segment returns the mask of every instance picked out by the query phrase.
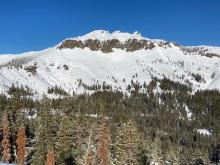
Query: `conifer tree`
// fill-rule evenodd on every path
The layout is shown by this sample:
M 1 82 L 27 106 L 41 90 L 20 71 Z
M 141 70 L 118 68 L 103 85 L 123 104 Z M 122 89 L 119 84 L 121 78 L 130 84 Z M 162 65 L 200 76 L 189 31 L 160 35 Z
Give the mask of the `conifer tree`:
M 53 149 L 48 149 L 47 155 L 47 159 L 45 165 L 55 165 L 54 151 Z
M 37 142 L 35 147 L 36 149 L 36 151 L 33 156 L 33 165 L 35 165 L 44 164 L 45 163 L 48 150 L 49 149 L 53 148 L 55 143 L 56 137 L 56 124 L 54 118 L 54 114 L 52 114 L 52 110 L 50 106 L 50 101 L 48 98 L 44 97 L 42 101 L 42 106 L 39 113 L 38 118 L 38 125 L 36 139 L 37 137 Z
M 23 165 L 25 161 L 26 151 L 26 146 L 27 140 L 25 132 L 25 128 L 22 126 L 21 126 L 18 131 L 16 143 L 17 145 L 17 162 L 19 165 Z
M 142 138 L 140 141 L 141 145 L 140 143 L 142 151 L 142 152 L 140 156 L 140 157 L 142 164 L 149 164 L 150 162 L 150 155 L 149 155 L 151 147 L 150 149 L 150 147 L 152 143 L 152 140 L 150 136 L 149 137 L 149 133 L 146 134 L 141 136 Z
M 184 153 L 179 153 L 179 159 L 182 165 L 183 163 L 184 165 L 190 163 L 190 158 L 193 151 L 189 149 L 185 148 Z
M 94 142 L 93 143 L 94 131 L 94 122 L 92 125 L 91 123 L 88 119 L 88 118 L 84 116 L 84 117 L 81 116 L 77 118 L 76 119 L 74 122 L 74 128 L 75 136 L 74 138 L 75 144 L 74 144 L 76 147 L 73 152 L 74 152 L 75 159 L 77 163 L 77 164 L 81 165 L 85 165 L 87 159 L 89 154 L 90 154 L 90 150 L 92 149 Z
M 163 165 L 164 163 L 163 157 L 163 153 L 161 147 L 161 141 L 157 135 L 152 143 L 150 151 L 150 155 L 151 161 L 159 165 Z
M 209 158 L 208 160 L 209 157 L 207 153 L 202 153 L 200 149 L 196 147 L 191 154 L 191 161 L 193 164 L 197 164 L 201 163 L 206 164 L 208 165 L 209 163 Z
M 204 153 L 202 159 L 204 164 L 206 165 L 210 165 L 212 163 L 210 163 L 208 151 Z
M 14 142 L 16 141 L 16 137 L 18 129 L 19 126 L 22 121 L 23 119 L 24 121 L 24 116 L 22 112 L 21 111 L 21 110 L 24 106 L 23 99 L 22 101 L 21 96 L 20 94 L 16 92 L 16 94 L 15 92 L 10 100 L 10 103 L 7 108 L 10 109 L 10 112 L 8 117 L 11 124 L 11 130 L 12 138 Z
M 173 165 L 179 165 L 180 164 L 179 155 L 177 149 L 173 146 L 172 146 L 168 148 L 167 147 L 166 160 L 172 164 Z
M 73 153 L 75 146 L 74 141 L 73 122 L 65 115 L 62 119 L 58 133 L 58 142 L 56 143 L 57 157 L 57 163 L 60 165 L 66 165 L 66 164 L 70 165 L 74 165 L 75 163 L 74 153 Z
M 10 130 L 8 118 L 6 114 L 4 114 L 3 119 L 3 124 L 2 122 L 3 128 L 3 138 L 1 143 L 3 151 L 1 152 L 3 152 L 2 155 L 2 161 L 6 163 L 9 163 L 11 159 L 11 151 L 10 136 Z
M 107 124 L 102 124 L 99 130 L 98 139 L 98 144 L 96 153 L 97 157 L 97 161 L 96 164 L 99 165 L 109 165 L 110 163 L 111 156 L 110 151 L 111 137 L 109 128 Z
M 128 122 L 124 124 L 119 128 L 118 133 L 115 144 L 115 164 L 120 165 L 134 165 L 138 164 L 138 158 L 137 156 L 139 151 L 138 146 L 139 148 L 139 140 L 140 138 L 137 129 L 132 121 L 128 121 Z
M 88 138 L 86 140 L 86 144 L 85 146 L 86 148 L 84 156 L 84 163 L 82 164 L 87 165 L 93 165 L 94 163 L 94 155 L 92 149 L 92 138 L 94 129 L 94 125 L 92 125 L 90 131 Z

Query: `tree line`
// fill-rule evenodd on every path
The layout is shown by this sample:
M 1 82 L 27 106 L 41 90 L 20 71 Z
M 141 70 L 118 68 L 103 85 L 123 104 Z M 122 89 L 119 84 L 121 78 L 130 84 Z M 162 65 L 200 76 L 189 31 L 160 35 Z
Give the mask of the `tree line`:
M 50 99 L 44 96 L 42 100 L 33 100 L 29 97 L 24 96 L 25 92 L 20 92 L 14 89 L 10 97 L 0 95 L 0 109 L 2 112 L 0 115 L 2 121 L 0 138 L 1 142 L 1 158 L 2 162 L 8 162 L 20 164 L 47 165 L 55 165 L 53 164 L 66 165 L 76 164 L 83 165 L 108 165 L 106 164 L 127 165 L 166 164 L 194 165 L 201 164 L 218 164 L 220 157 L 220 145 L 219 141 L 220 135 L 220 92 L 217 90 L 212 90 L 198 91 L 192 94 L 192 89 L 188 86 L 184 85 L 165 79 L 162 80 L 154 79 L 149 84 L 142 87 L 146 88 L 146 92 L 138 92 L 138 89 L 128 95 L 118 91 L 113 92 L 108 90 L 98 91 L 90 95 L 87 94 L 68 96 L 56 99 Z M 199 134 L 198 129 L 204 129 L 210 132 L 210 135 Z M 161 92 L 154 91 L 159 87 Z

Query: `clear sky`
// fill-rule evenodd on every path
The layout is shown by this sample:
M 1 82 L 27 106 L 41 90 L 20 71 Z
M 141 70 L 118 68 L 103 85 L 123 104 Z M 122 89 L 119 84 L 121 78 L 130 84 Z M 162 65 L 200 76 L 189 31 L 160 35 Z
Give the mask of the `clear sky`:
M 203 44 L 220 46 L 220 0 L 0 0 L 0 54 L 9 53 L 19 53 L 32 50 L 39 50 L 53 46 L 66 38 L 81 35 L 97 29 L 103 29 L 111 32 L 117 30 L 128 32 L 138 31 L 144 36 L 150 38 L 159 38 L 179 43 L 185 45 L 199 45 Z

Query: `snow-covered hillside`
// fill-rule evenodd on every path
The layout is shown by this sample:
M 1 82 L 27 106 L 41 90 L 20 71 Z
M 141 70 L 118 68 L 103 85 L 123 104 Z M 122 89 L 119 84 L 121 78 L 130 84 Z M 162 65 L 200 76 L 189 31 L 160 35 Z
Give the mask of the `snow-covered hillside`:
M 141 83 L 149 83 L 152 77 L 156 77 L 161 78 L 166 77 L 172 80 L 191 85 L 194 90 L 220 88 L 220 48 L 208 46 L 188 47 L 179 46 L 177 44 L 161 40 L 153 40 L 143 37 L 138 33 L 131 34 L 127 33 L 117 32 L 110 33 L 106 31 L 98 30 L 80 37 L 72 38 L 65 40 L 54 47 L 40 51 L 34 52 L 29 52 L 17 55 L 0 55 L 0 92 L 5 93 L 12 84 L 20 86 L 25 84 L 35 91 L 35 96 L 42 96 L 43 93 L 47 93 L 48 87 L 60 86 L 67 92 L 71 94 L 74 92 L 78 93 L 87 92 L 92 92 L 80 85 L 82 83 L 90 86 L 94 84 L 106 84 L 111 85 L 113 89 L 117 89 L 126 92 L 126 88 L 130 84 L 132 80 Z

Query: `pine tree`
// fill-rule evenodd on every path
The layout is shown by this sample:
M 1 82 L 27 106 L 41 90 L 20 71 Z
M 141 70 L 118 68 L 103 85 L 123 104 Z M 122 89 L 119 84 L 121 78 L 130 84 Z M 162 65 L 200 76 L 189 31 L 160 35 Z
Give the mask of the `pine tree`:
M 36 151 L 33 156 L 32 164 L 35 165 L 44 164 L 46 160 L 46 157 L 48 149 L 50 149 L 54 147 L 56 139 L 56 131 L 57 127 L 56 126 L 56 122 L 54 119 L 54 115 L 50 106 L 50 101 L 48 98 L 44 97 L 42 101 L 42 107 L 40 107 L 40 110 L 38 116 L 38 125 L 36 139 L 37 137 L 37 142 L 35 147 L 36 149 Z
M 115 164 L 120 165 L 134 165 L 138 164 L 138 160 L 137 156 L 139 153 L 139 148 L 138 150 L 139 144 L 139 140 L 140 138 L 137 129 L 132 121 L 128 121 L 128 122 L 124 124 L 119 128 L 118 133 L 115 144 Z
M 140 141 L 141 145 L 140 143 L 142 151 L 142 152 L 140 156 L 140 161 L 141 159 L 142 164 L 149 164 L 150 162 L 150 156 L 149 154 L 151 149 L 150 147 L 152 143 L 152 139 L 149 135 L 149 131 L 147 134 L 141 136 L 142 138 Z
M 192 164 L 197 164 L 201 163 L 206 164 L 208 165 L 209 163 L 209 157 L 207 153 L 209 152 L 204 153 L 203 154 L 199 148 L 195 148 L 191 154 L 191 160 Z
M 208 151 L 204 153 L 202 159 L 204 164 L 206 165 L 210 165 L 212 163 L 210 163 Z
M 45 163 L 45 165 L 55 165 L 54 151 L 53 149 L 49 149 L 47 153 L 47 159 Z
M 66 164 L 70 165 L 74 165 L 75 163 L 75 161 L 73 151 L 75 147 L 74 140 L 73 123 L 69 118 L 65 115 L 62 119 L 58 133 L 58 142 L 56 143 L 57 157 L 57 163 L 60 165 L 66 165 Z
M 94 132 L 93 134 L 94 129 L 94 125 L 92 125 L 90 130 L 88 138 L 86 138 L 86 144 L 85 146 L 86 148 L 84 156 L 84 161 L 83 165 L 93 165 L 94 163 L 94 154 L 92 150 L 92 139 Z
M 154 140 L 151 145 L 150 155 L 151 161 L 158 164 L 159 165 L 163 165 L 164 163 L 163 157 L 163 153 L 161 147 L 161 139 L 160 141 L 159 137 L 156 136 Z
M 111 156 L 109 148 L 110 148 L 111 140 L 109 126 L 108 128 L 107 124 L 102 124 L 99 130 L 98 141 L 97 152 L 96 150 L 97 159 L 98 159 L 96 163 L 98 165 L 108 165 L 110 164 L 110 160 Z
M 85 117 L 80 116 L 75 119 L 77 120 L 74 120 L 74 129 L 75 135 L 74 139 L 75 143 L 74 145 L 76 146 L 73 152 L 74 152 L 75 159 L 78 165 L 85 165 L 87 159 L 89 154 L 90 154 L 90 150 L 92 149 L 94 142 L 93 143 L 94 131 L 94 122 L 92 125 L 91 123 L 88 119 L 88 118 L 84 116 Z
M 23 165 L 25 161 L 26 150 L 26 146 L 27 140 L 25 132 L 25 128 L 23 127 L 24 126 L 20 127 L 18 131 L 16 143 L 17 145 L 17 162 L 19 165 Z
M 189 164 L 190 162 L 190 158 L 193 151 L 187 148 L 185 148 L 184 151 L 184 153 L 179 153 L 179 159 L 181 163 L 181 164 L 186 165 L 184 164 Z
M 166 149 L 169 151 L 167 151 L 166 156 L 166 160 L 172 164 L 173 165 L 179 165 L 180 164 L 179 155 L 177 149 L 176 150 L 174 146 L 172 146 Z
M 10 130 L 8 118 L 6 114 L 4 114 L 3 119 L 3 138 L 1 143 L 3 150 L 2 161 L 6 163 L 9 163 L 11 159 L 11 151 L 10 136 Z
M 17 92 L 13 94 L 12 98 L 11 98 L 8 106 L 7 109 L 10 110 L 9 116 L 8 117 L 11 124 L 11 130 L 12 138 L 14 142 L 16 141 L 16 137 L 18 129 L 18 127 L 20 124 L 24 119 L 24 115 L 22 111 L 21 110 L 23 107 L 24 109 L 24 104 L 21 98 L 21 95 Z

